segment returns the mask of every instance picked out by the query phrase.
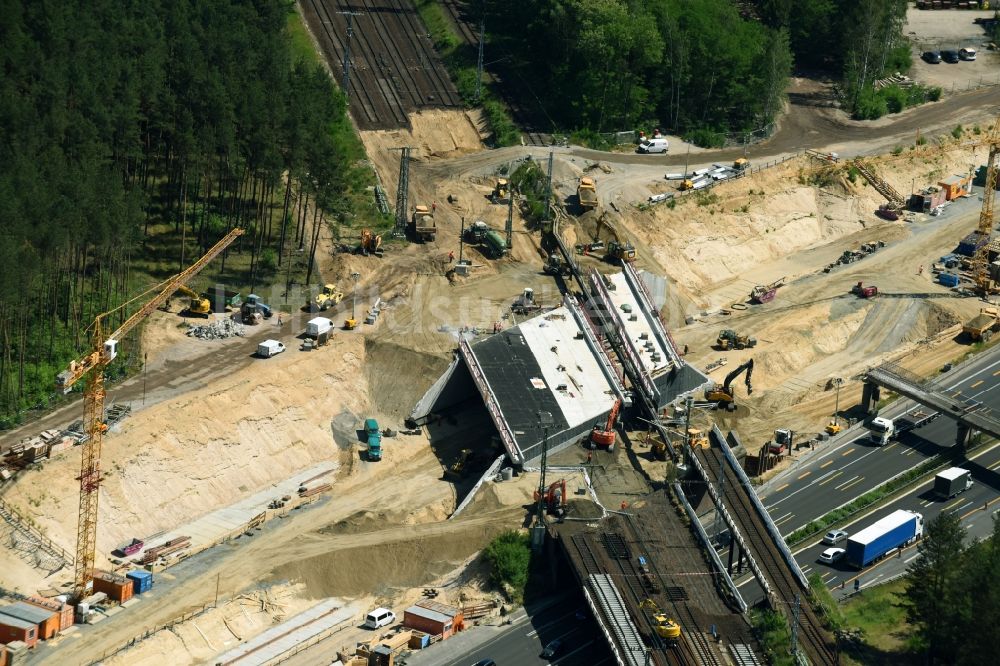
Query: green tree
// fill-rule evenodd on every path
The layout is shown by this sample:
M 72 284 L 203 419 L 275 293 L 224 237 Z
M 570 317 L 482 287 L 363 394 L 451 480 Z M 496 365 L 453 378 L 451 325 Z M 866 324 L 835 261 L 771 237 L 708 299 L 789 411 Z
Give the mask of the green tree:
M 932 661 L 940 663 L 954 663 L 958 646 L 964 632 L 956 622 L 959 616 L 956 609 L 968 601 L 959 594 L 957 587 L 960 578 L 963 544 L 965 532 L 957 515 L 950 512 L 943 512 L 926 524 L 926 534 L 918 546 L 918 555 L 907 568 L 907 584 L 904 601 L 908 619 L 925 646 Z
M 517 595 L 522 594 L 528 578 L 531 556 L 528 535 L 521 531 L 508 530 L 500 534 L 492 540 L 485 550 L 485 555 L 491 566 L 490 580 L 497 586 L 510 588 Z
M 958 649 L 958 664 L 972 666 L 996 662 L 997 656 L 997 647 L 1000 643 L 1000 517 L 994 515 L 992 537 L 971 546 L 963 560 L 956 604 L 951 610 L 950 624 L 962 631 Z

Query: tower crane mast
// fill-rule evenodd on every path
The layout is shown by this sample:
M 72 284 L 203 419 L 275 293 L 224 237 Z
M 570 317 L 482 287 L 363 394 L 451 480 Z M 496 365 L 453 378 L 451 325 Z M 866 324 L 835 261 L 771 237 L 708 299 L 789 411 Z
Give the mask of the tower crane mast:
M 983 202 L 977 231 L 980 236 L 980 243 L 974 255 L 972 265 L 972 271 L 977 290 L 982 294 L 986 295 L 994 291 L 993 284 L 989 271 L 988 251 L 989 239 L 993 229 L 994 221 L 994 204 L 998 178 L 997 156 L 1000 151 L 1000 118 L 998 118 L 989 132 L 984 142 L 989 146 L 989 155 L 986 167 L 986 180 L 983 193 Z
M 87 438 L 82 447 L 81 459 L 79 507 L 73 595 L 75 602 L 84 597 L 92 585 L 96 552 L 96 540 L 99 488 L 101 481 L 100 459 L 103 434 L 107 429 L 104 419 L 105 390 L 104 385 L 104 371 L 117 355 L 117 345 L 133 328 L 164 303 L 181 286 L 191 279 L 245 231 L 241 228 L 234 228 L 197 261 L 180 273 L 115 309 L 98 315 L 91 328 L 92 347 L 88 354 L 70 363 L 69 367 L 57 376 L 56 385 L 63 393 L 68 393 L 76 382 L 85 377 L 84 400 L 84 425 Z M 105 319 L 127 305 L 158 289 L 158 293 L 144 304 L 106 337 L 102 325 Z

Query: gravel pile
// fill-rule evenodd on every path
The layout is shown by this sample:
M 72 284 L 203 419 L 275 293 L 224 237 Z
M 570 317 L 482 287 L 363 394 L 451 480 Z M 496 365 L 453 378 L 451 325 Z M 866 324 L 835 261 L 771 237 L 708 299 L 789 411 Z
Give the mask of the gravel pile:
M 245 337 L 245 326 L 241 323 L 228 318 L 213 321 L 209 324 L 194 326 L 188 329 L 187 336 L 210 340 L 217 339 L 224 339 L 236 336 Z

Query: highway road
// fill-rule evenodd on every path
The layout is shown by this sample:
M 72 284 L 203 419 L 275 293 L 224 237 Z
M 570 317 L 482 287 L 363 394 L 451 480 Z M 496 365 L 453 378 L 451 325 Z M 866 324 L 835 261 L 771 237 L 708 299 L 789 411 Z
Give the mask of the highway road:
M 787 536 L 810 521 L 847 503 L 931 457 L 952 447 L 956 434 L 955 422 L 943 416 L 923 427 L 905 434 L 881 449 L 868 442 L 868 430 L 863 428 L 857 429 L 855 436 L 842 439 L 825 450 L 813 452 L 807 461 L 782 476 L 762 498 L 769 513 L 783 535 Z M 990 351 L 975 359 L 968 365 L 938 378 L 938 385 L 952 393 L 981 402 L 988 408 L 1000 414 L 1000 353 Z M 907 400 L 902 400 L 883 411 L 883 415 L 895 417 L 918 408 Z
M 514 666 L 538 664 L 550 664 L 558 666 L 611 666 L 614 662 L 605 639 L 577 590 L 570 594 L 518 611 L 511 616 L 511 624 L 498 627 L 474 627 L 449 640 L 413 654 L 406 659 L 407 666 L 470 666 L 483 659 L 492 658 L 498 666 Z M 545 645 L 556 639 L 562 641 L 563 647 L 551 661 L 539 657 Z M 577 611 L 584 611 L 585 619 L 577 619 Z

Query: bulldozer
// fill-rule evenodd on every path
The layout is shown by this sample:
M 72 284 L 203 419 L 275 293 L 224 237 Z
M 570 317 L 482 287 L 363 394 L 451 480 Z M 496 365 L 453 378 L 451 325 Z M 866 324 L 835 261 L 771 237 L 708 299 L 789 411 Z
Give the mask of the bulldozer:
M 641 609 L 650 611 L 652 622 L 658 636 L 663 639 L 674 645 L 679 641 L 681 633 L 680 625 L 675 621 L 667 616 L 651 598 L 646 598 L 639 604 Z
M 307 304 L 311 311 L 324 311 L 340 303 L 344 296 L 343 292 L 339 291 L 336 285 L 332 284 L 325 284 L 320 293 L 316 294 L 313 301 Z
M 189 314 L 195 316 L 202 316 L 208 318 L 212 310 L 212 304 L 210 300 L 201 296 L 189 288 L 184 285 L 180 285 L 176 291 L 190 298 L 185 311 Z
M 467 448 L 460 451 L 459 458 L 446 469 L 445 474 L 447 477 L 458 478 L 464 477 L 467 472 L 467 468 L 473 455 L 473 450 Z
M 545 507 L 548 512 L 553 515 L 561 516 L 565 513 L 566 507 L 567 489 L 565 479 L 561 479 L 549 485 L 546 491 L 544 499 Z M 538 502 L 541 498 L 538 490 L 534 491 L 534 501 Z
M 509 183 L 506 178 L 498 178 L 490 195 L 490 201 L 495 204 L 502 203 L 507 203 L 507 200 L 510 195 Z
M 736 409 L 734 388 L 731 385 L 734 379 L 744 372 L 746 372 L 746 377 L 744 381 L 747 388 L 747 395 L 752 394 L 752 388 L 751 379 L 754 362 L 751 358 L 736 368 L 727 375 L 724 381 L 723 385 L 715 385 L 705 390 L 705 400 L 711 402 L 716 402 L 719 408 L 723 408 L 730 412 Z
M 616 440 L 616 435 L 615 426 L 622 404 L 621 399 L 616 399 L 606 421 L 603 425 L 599 423 L 594 425 L 591 435 L 591 441 L 593 446 L 605 448 L 609 451 L 613 451 Z
M 716 343 L 716 348 L 720 350 L 725 351 L 732 349 L 739 350 L 756 347 L 757 339 L 746 335 L 737 334 L 733 329 L 722 329 L 719 334 Z
M 380 257 L 383 255 L 382 246 L 382 235 L 376 235 L 371 229 L 362 229 L 360 243 L 357 252 L 366 256 L 373 255 Z

